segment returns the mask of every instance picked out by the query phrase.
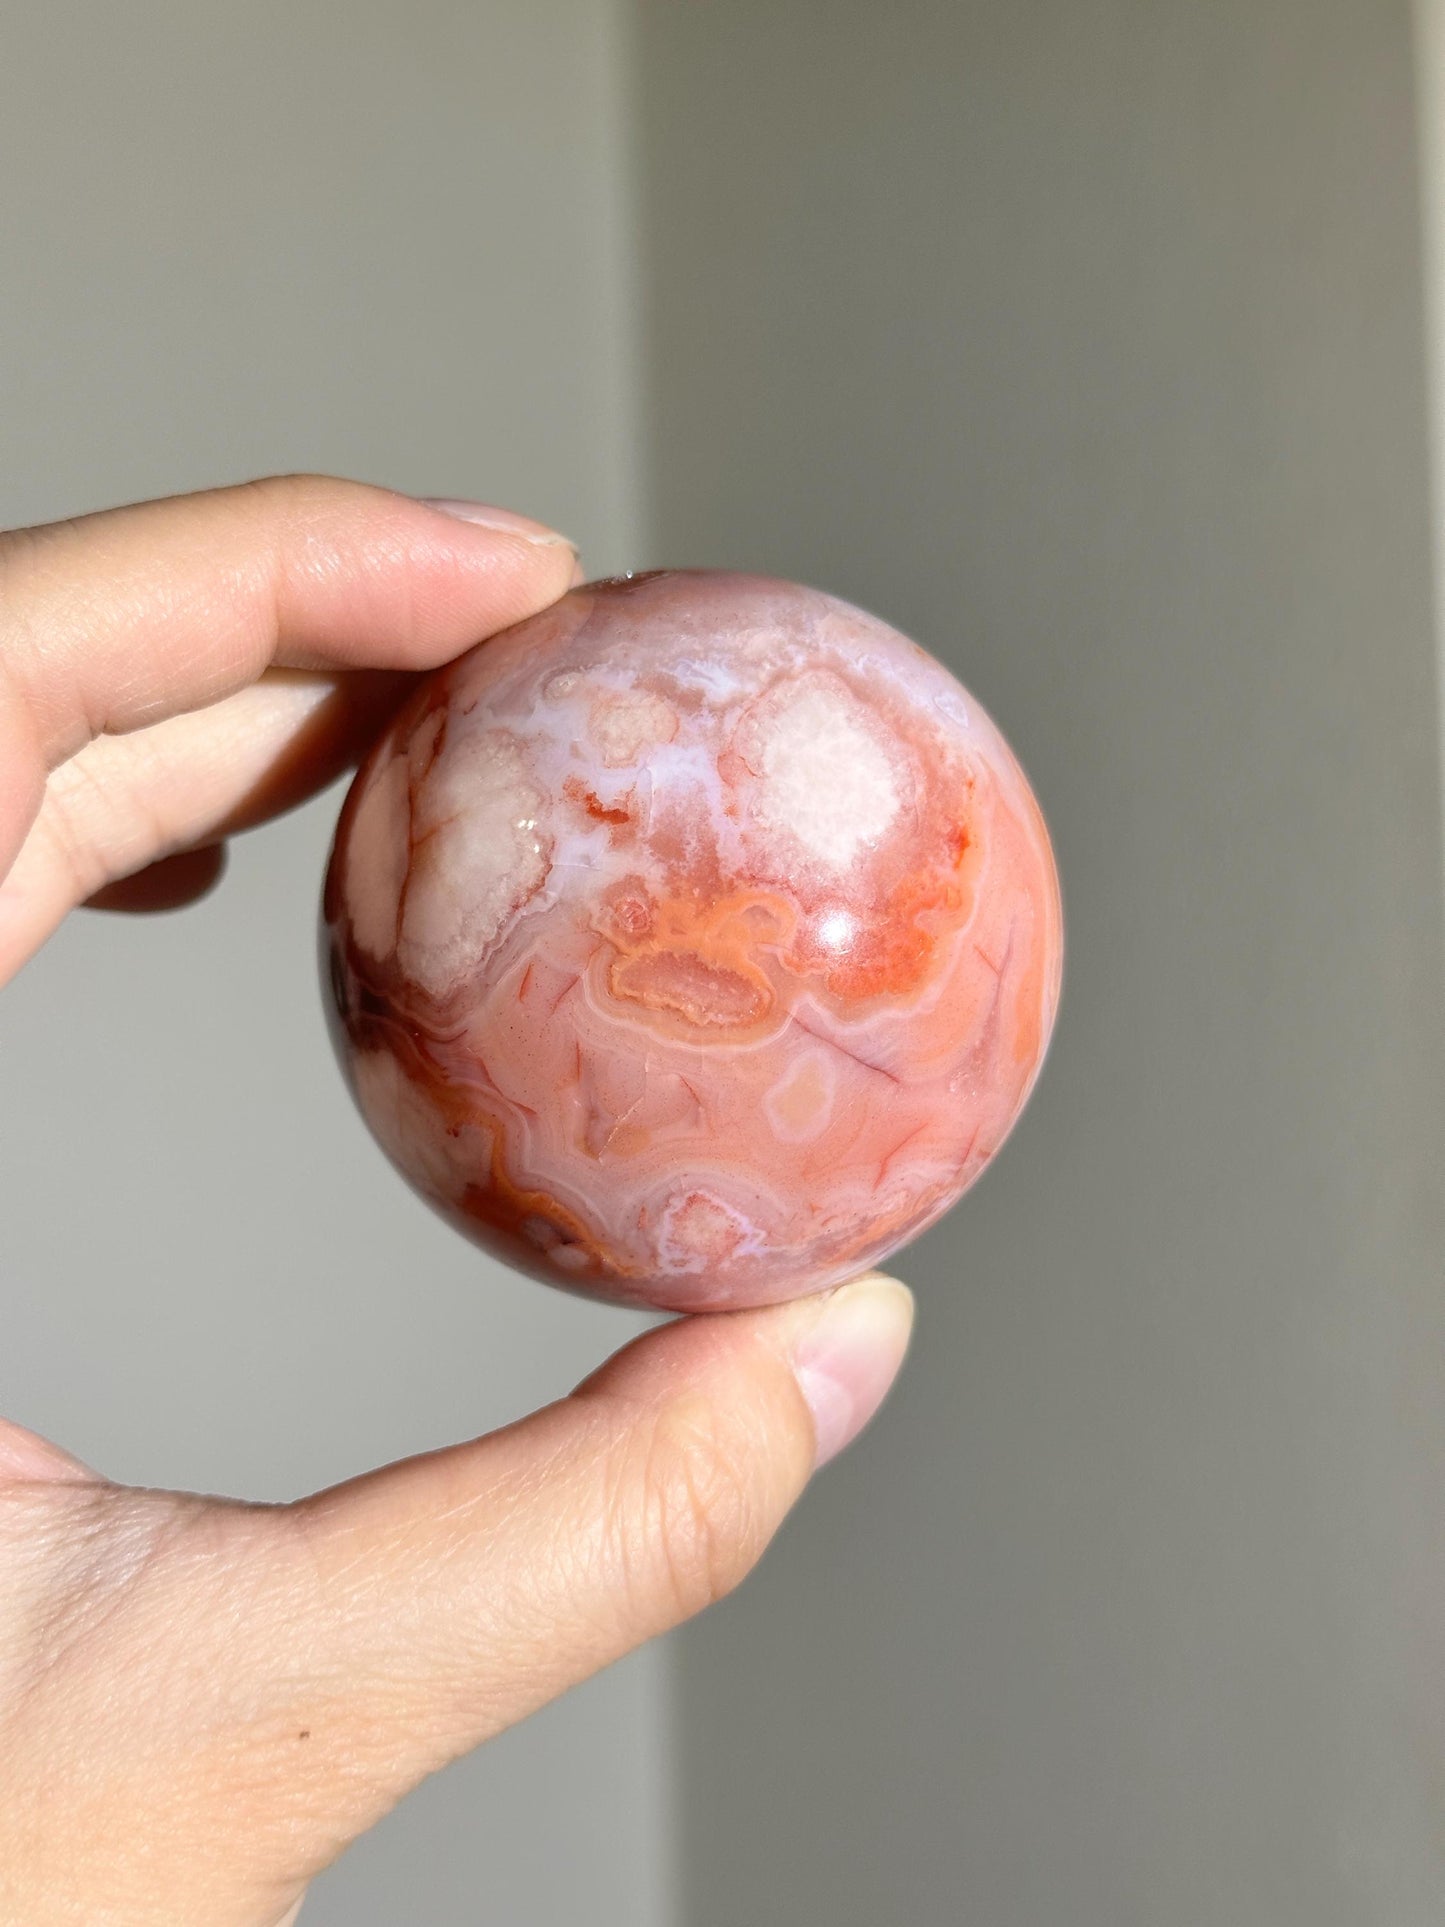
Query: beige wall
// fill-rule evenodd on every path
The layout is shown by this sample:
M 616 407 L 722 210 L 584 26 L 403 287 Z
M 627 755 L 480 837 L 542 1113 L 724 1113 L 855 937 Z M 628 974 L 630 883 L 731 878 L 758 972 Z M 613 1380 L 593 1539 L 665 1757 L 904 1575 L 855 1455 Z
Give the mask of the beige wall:
M 1415 94 L 1420 174 L 1430 432 L 1430 518 L 1434 567 L 1435 623 L 1441 699 L 1442 764 L 1445 768 L 1445 4 L 1440 0 L 1414 0 L 1416 69 Z
M 822 582 L 899 621 L 951 660 L 1016 741 L 1057 831 L 1071 947 L 1057 1045 L 1029 1115 L 983 1187 L 900 1263 L 921 1294 L 915 1363 L 875 1434 L 826 1478 L 754 1585 L 686 1639 L 678 1673 L 687 1925 L 1087 1927 L 1427 1927 L 1445 1917 L 1442 1823 L 1445 1423 L 1441 853 L 1410 27 L 1403 3 L 1295 0 L 894 0 L 890 7 L 754 0 L 700 8 L 643 0 L 644 231 L 657 556 L 761 567 Z

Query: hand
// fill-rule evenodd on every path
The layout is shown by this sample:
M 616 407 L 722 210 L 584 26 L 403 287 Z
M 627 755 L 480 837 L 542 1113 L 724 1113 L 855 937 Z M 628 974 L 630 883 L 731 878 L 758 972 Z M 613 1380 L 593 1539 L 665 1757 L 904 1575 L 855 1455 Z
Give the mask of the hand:
M 884 1397 L 907 1344 L 911 1303 L 902 1287 L 876 1277 L 776 1309 L 679 1320 L 630 1344 L 568 1398 L 499 1433 L 387 1467 L 291 1505 L 271 1507 L 115 1485 L 21 1427 L 0 1422 L 0 1922 L 52 1922 L 270 1927 L 294 1920 L 309 1880 L 425 1776 L 734 1586 L 753 1564 L 815 1466 L 851 1439 Z M 162 502 L 0 538 L 0 981 L 14 972 L 76 903 L 148 908 L 194 897 L 219 876 L 223 839 L 301 800 L 358 758 L 411 677 L 555 599 L 572 582 L 576 559 L 560 537 L 501 511 L 437 507 L 338 481 L 291 479 Z

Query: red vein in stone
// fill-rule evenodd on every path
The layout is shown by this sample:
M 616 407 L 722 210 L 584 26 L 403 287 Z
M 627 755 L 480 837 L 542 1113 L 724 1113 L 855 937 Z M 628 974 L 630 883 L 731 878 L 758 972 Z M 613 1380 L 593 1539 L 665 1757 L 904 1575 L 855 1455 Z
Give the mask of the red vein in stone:
M 886 1079 L 895 1086 L 900 1086 L 903 1080 L 884 1067 L 865 1058 L 850 1050 L 836 1040 L 819 1032 L 794 1013 L 793 1022 L 807 1034 L 868 1070 Z

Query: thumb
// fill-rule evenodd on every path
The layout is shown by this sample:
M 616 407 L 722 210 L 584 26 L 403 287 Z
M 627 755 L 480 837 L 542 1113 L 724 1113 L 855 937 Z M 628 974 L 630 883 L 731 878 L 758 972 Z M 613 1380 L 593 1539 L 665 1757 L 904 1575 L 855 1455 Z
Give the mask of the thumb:
M 394 1465 L 303 1501 L 279 1515 L 305 1552 L 306 1586 L 277 1623 L 285 1630 L 279 1668 L 266 1669 L 289 1699 L 274 1731 L 308 1734 L 308 1746 L 287 1749 L 292 1788 L 320 1827 L 319 1866 L 424 1777 L 607 1664 L 729 1592 L 751 1569 L 813 1471 L 865 1425 L 891 1385 L 908 1343 L 913 1301 L 903 1286 L 874 1274 L 831 1292 L 769 1309 L 685 1318 L 638 1338 L 562 1401 L 494 1435 Z

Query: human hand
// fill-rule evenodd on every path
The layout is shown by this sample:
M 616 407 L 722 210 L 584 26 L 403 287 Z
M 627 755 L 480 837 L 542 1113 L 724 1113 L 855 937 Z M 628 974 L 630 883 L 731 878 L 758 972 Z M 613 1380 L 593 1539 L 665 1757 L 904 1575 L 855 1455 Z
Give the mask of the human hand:
M 912 1305 L 902 1287 L 875 1277 L 773 1309 L 682 1319 L 632 1342 L 567 1398 L 501 1432 L 384 1468 L 290 1505 L 268 1506 L 115 1485 L 23 1428 L 0 1421 L 0 1923 L 272 1927 L 294 1920 L 310 1879 L 423 1778 L 622 1654 L 732 1589 L 758 1557 L 815 1466 L 852 1438 L 885 1396 L 906 1347 Z M 302 800 L 359 757 L 413 676 L 552 601 L 574 579 L 571 547 L 537 525 L 486 508 L 452 512 L 352 484 L 302 477 L 177 499 L 0 537 L 0 978 L 13 974 L 76 903 L 142 908 L 183 902 L 217 879 L 224 838 Z

